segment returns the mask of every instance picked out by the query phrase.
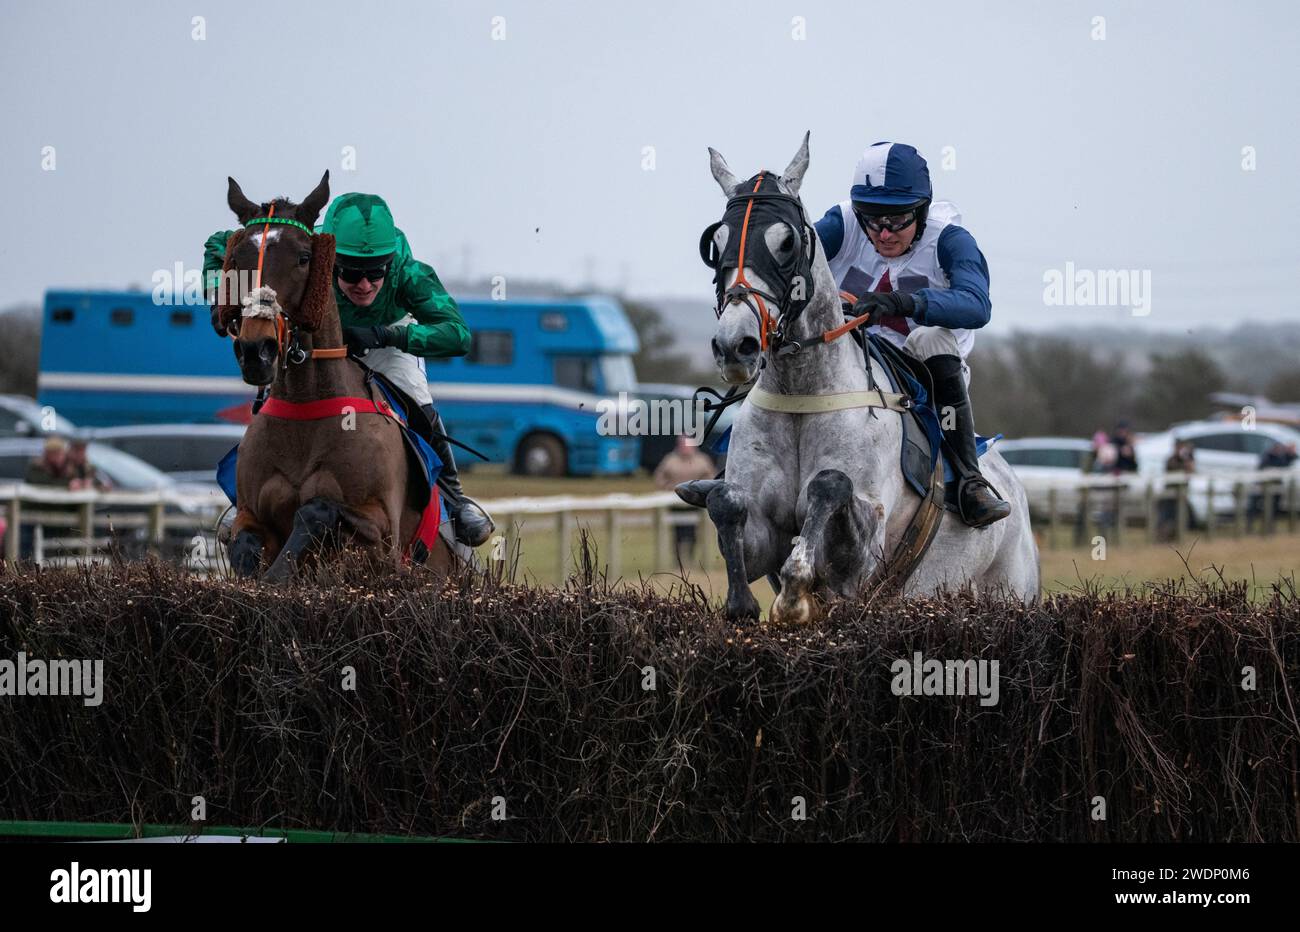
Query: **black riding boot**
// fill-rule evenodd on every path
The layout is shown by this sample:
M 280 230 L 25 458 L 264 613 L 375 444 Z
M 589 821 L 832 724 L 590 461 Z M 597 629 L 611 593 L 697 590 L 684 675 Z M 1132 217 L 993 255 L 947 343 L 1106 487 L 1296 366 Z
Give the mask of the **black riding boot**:
M 954 355 L 938 355 L 924 361 L 934 383 L 934 406 L 942 425 L 949 420 L 947 412 L 952 409 L 954 427 L 943 431 L 944 441 L 954 461 L 953 466 L 958 475 L 958 503 L 962 519 L 969 526 L 982 527 L 1007 517 L 1012 510 L 980 473 L 971 407 L 959 357 Z
M 494 524 L 482 507 L 465 495 L 460 482 L 455 461 L 440 414 L 432 405 L 423 405 L 422 409 L 428 419 L 433 433 L 425 438 L 443 463 L 438 484 L 447 496 L 448 511 L 452 519 L 456 540 L 470 547 L 478 547 L 487 541 L 494 529 Z

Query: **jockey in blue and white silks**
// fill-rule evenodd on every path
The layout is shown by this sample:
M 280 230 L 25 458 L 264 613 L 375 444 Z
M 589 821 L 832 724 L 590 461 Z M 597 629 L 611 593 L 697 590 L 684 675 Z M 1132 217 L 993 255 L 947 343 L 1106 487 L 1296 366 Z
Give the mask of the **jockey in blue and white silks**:
M 974 331 L 988 323 L 991 311 L 989 268 L 973 236 L 960 225 L 960 215 L 949 201 L 934 202 L 927 163 L 913 146 L 882 141 L 866 149 L 856 167 L 849 199 L 831 208 L 815 226 L 839 288 L 857 298 L 854 315 L 873 314 L 869 329 L 924 362 L 932 377 L 935 409 L 939 412 L 945 441 L 959 479 L 958 502 L 962 519 L 979 528 L 1010 515 L 1010 507 L 980 474 L 973 421 L 967 389 L 970 373 L 965 360 L 974 344 Z

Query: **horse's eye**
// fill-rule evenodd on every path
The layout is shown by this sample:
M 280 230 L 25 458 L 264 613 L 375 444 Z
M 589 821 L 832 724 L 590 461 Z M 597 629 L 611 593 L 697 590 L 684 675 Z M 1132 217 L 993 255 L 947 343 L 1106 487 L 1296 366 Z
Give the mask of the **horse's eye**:
M 299 254 L 298 261 L 300 265 L 306 265 L 310 263 L 311 259 L 311 254 L 305 251 Z

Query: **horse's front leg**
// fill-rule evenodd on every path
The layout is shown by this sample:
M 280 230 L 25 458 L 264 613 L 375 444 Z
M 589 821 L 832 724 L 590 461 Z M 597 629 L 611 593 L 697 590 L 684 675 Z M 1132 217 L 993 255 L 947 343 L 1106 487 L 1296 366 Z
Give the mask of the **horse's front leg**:
M 337 531 L 342 523 L 344 506 L 321 496 L 307 501 L 295 512 L 291 531 L 278 555 L 263 577 L 264 581 L 276 583 L 286 581 L 294 576 L 304 555 L 330 535 Z
M 264 557 L 274 557 L 276 549 L 275 537 L 248 510 L 240 509 L 232 526 L 232 537 L 226 550 L 232 570 L 238 578 L 247 579 L 255 577 L 260 568 Z
M 821 614 L 820 606 L 813 593 L 815 588 L 845 598 L 855 595 L 867 571 L 873 564 L 872 549 L 877 546 L 881 523 L 856 496 L 852 480 L 839 469 L 823 469 L 814 476 L 807 489 L 807 510 L 800 532 L 780 572 L 780 590 L 772 608 L 772 621 L 782 624 L 806 624 L 815 621 Z
M 729 619 L 758 619 L 761 609 L 749 586 L 750 581 L 766 574 L 772 567 L 777 535 L 776 530 L 766 515 L 751 508 L 749 495 L 737 485 L 722 481 L 709 491 L 706 503 L 709 514 L 717 530 L 719 547 L 724 559 L 728 581 L 726 614 Z

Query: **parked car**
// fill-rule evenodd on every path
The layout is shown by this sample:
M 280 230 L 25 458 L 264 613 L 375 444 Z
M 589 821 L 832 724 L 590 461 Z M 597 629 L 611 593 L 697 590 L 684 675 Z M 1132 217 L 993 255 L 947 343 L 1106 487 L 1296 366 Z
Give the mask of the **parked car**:
M 65 435 L 75 434 L 78 430 L 71 422 L 61 416 L 51 407 L 38 404 L 33 398 L 19 395 L 0 394 L 0 437 L 27 437 L 50 433 Z
M 246 428 L 237 424 L 146 424 L 90 429 L 86 434 L 93 440 L 113 447 L 148 463 L 183 485 L 185 491 L 209 491 L 216 489 L 215 472 L 217 464 L 226 453 L 240 442 Z
M 1054 489 L 1057 515 L 1072 516 L 1078 508 L 1079 498 L 1076 488 L 1078 481 L 1084 476 L 1092 461 L 1092 444 L 1086 439 L 1062 437 L 1029 437 L 999 441 L 994 446 L 1025 485 L 1031 514 L 1046 516 L 1050 499 L 1049 490 Z
M 1140 470 L 1145 473 L 1159 473 L 1164 471 L 1164 464 L 1172 452 L 1176 441 L 1190 441 L 1194 448 L 1197 473 L 1218 473 L 1249 472 L 1257 469 L 1261 457 L 1276 443 L 1300 445 L 1300 431 L 1281 424 L 1257 422 L 1247 429 L 1239 420 L 1226 419 L 1183 423 L 1159 433 L 1143 435 L 1136 446 Z

